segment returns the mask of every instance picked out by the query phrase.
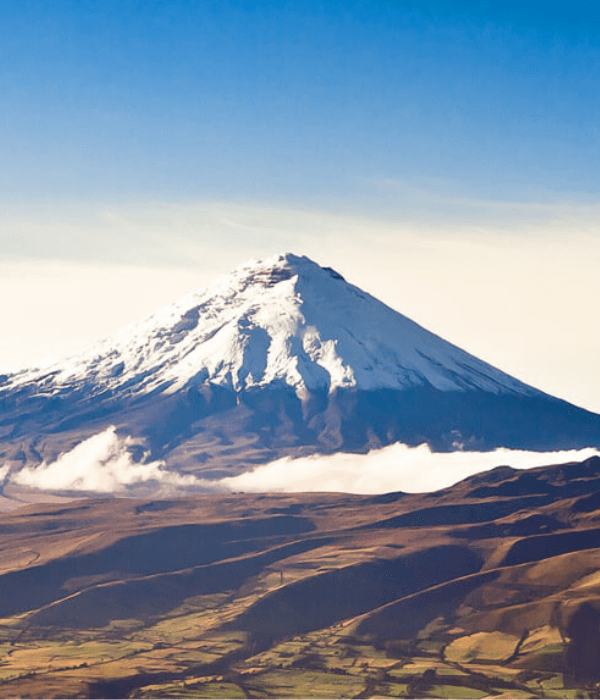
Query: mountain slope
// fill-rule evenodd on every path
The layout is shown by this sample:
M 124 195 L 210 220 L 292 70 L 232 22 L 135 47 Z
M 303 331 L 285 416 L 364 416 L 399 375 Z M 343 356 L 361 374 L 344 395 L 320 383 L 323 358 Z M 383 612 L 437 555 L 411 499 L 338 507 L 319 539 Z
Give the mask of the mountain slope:
M 220 476 L 286 454 L 305 454 L 340 450 L 361 451 L 398 441 L 414 444 L 426 441 L 437 449 L 512 447 L 547 449 L 600 445 L 600 418 L 536 390 L 441 339 L 344 280 L 339 274 L 302 257 L 287 254 L 241 267 L 228 276 L 93 347 L 90 351 L 48 368 L 9 375 L 0 386 L 0 435 L 4 457 L 15 467 L 53 458 L 60 452 L 114 423 L 121 432 L 145 439 L 153 457 L 165 458 L 169 467 Z
M 172 393 L 187 386 L 208 382 L 237 391 L 281 383 L 294 388 L 300 396 L 307 390 L 356 387 L 363 390 L 384 389 L 406 389 L 425 384 L 444 391 L 480 389 L 494 393 L 540 394 L 527 386 L 439 338 L 352 285 L 331 269 L 322 268 L 307 258 L 289 254 L 244 266 L 229 276 L 134 325 L 83 354 L 43 372 L 26 372 L 12 376 L 8 386 L 41 381 L 51 373 L 53 390 L 69 391 L 91 381 L 106 390 L 129 390 L 136 395 L 157 391 Z

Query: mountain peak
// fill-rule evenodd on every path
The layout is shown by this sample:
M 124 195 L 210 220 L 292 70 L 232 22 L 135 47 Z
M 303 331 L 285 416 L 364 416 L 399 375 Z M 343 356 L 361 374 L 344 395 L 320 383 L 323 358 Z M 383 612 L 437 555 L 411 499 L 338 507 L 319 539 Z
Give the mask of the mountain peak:
M 303 256 L 288 253 L 249 263 L 72 358 L 42 370 L 26 371 L 8 377 L 0 386 L 0 431 L 15 467 L 38 464 L 72 448 L 75 442 L 116 428 L 148 445 L 152 459 L 167 459 L 170 466 L 214 476 L 230 474 L 282 456 L 337 451 L 364 451 L 398 441 L 413 445 L 425 442 L 442 450 L 495 446 L 541 449 L 561 449 L 599 444 L 600 418 L 541 393 L 440 338 L 343 279 L 338 273 Z
M 344 281 L 344 277 L 330 267 L 323 267 L 306 256 L 300 256 L 289 252 L 262 259 L 252 260 L 242 265 L 227 276 L 229 278 L 243 280 L 247 283 L 261 284 L 265 286 L 271 286 L 276 283 L 296 276 L 300 278 L 309 279 L 325 275 Z
M 483 390 L 494 393 L 537 394 L 535 390 L 453 346 L 351 284 L 332 268 L 322 267 L 305 256 L 288 253 L 248 262 L 227 276 L 169 306 L 149 318 L 126 329 L 83 354 L 54 367 L 54 384 L 80 385 L 92 382 L 114 392 L 125 386 L 129 393 L 142 394 L 157 391 L 171 393 L 185 387 L 208 383 L 240 391 L 266 385 L 288 385 L 301 397 L 311 390 L 347 388 L 403 390 L 425 385 L 441 391 Z M 27 372 L 20 380 L 31 380 Z

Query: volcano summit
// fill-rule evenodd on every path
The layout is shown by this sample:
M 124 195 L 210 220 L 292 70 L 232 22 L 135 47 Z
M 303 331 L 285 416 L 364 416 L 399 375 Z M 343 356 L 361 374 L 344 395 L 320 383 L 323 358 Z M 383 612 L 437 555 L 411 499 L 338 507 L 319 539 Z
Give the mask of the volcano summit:
M 412 445 L 426 442 L 435 450 L 512 448 L 547 450 L 600 446 L 600 417 L 548 395 L 509 376 L 433 334 L 346 281 L 331 268 L 323 268 L 307 258 L 288 254 L 242 266 L 232 274 L 131 326 L 80 355 L 42 370 L 27 370 L 0 378 L 0 454 L 13 470 L 47 461 L 113 424 L 120 433 L 143 439 L 152 458 L 165 459 L 168 468 L 215 477 L 230 475 L 281 456 L 344 451 L 360 452 L 399 441 Z

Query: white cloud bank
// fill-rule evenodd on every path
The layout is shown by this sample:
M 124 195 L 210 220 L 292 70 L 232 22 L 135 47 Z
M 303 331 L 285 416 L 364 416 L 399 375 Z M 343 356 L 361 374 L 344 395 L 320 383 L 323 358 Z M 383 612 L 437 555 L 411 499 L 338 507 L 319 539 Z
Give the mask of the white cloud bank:
M 220 480 L 220 485 L 228 490 L 253 492 L 266 491 L 294 492 L 299 491 L 324 491 L 372 494 L 400 491 L 413 493 L 434 491 L 451 485 L 471 475 L 504 465 L 522 469 L 584 460 L 600 453 L 595 448 L 550 452 L 533 452 L 500 448 L 492 452 L 468 452 L 434 453 L 425 444 L 412 448 L 398 442 L 387 447 L 372 451 L 365 455 L 342 453 L 326 456 L 313 456 L 299 459 L 283 458 L 259 467 L 238 476 Z
M 295 459 L 286 457 L 258 467 L 241 475 L 215 480 L 206 480 L 190 475 L 183 475 L 167 470 L 163 461 L 137 461 L 133 458 L 131 448 L 141 444 L 138 439 L 118 436 L 112 425 L 104 431 L 83 441 L 51 463 L 43 463 L 36 468 L 28 467 L 9 476 L 7 467 L 0 468 L 0 479 L 7 478 L 14 483 L 44 490 L 59 491 L 63 490 L 123 494 L 138 486 L 154 487 L 163 492 L 220 492 L 224 491 L 277 492 L 323 491 L 374 494 L 396 491 L 413 492 L 430 492 L 449 486 L 469 476 L 503 465 L 521 469 L 583 460 L 600 452 L 593 448 L 552 452 L 531 452 L 518 450 L 498 449 L 492 452 L 470 452 L 432 453 L 427 445 L 412 447 L 399 443 L 364 454 L 339 453 L 326 456 L 320 455 Z

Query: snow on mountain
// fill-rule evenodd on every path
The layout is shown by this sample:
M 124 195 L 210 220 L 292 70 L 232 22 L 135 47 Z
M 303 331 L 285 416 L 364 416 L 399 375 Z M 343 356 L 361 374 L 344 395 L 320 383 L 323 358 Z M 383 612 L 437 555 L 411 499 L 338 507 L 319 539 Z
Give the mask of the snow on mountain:
M 65 468 L 65 455 L 104 448 L 118 456 L 102 462 L 102 475 L 125 470 L 135 480 L 140 475 L 129 467 L 143 460 L 161 482 L 178 483 L 176 475 L 215 479 L 233 476 L 281 457 L 304 457 L 317 454 L 362 453 L 399 442 L 413 447 L 425 443 L 435 451 L 512 449 L 544 451 L 600 447 L 600 417 L 534 389 L 441 339 L 346 281 L 331 268 L 323 268 L 307 258 L 288 254 L 244 265 L 230 275 L 110 337 L 84 353 L 48 367 L 0 377 L 0 456 L 13 474 L 41 469 L 54 480 Z
M 167 307 L 143 321 L 129 327 L 86 352 L 41 370 L 27 371 L 10 376 L 4 388 L 39 382 L 41 394 L 93 384 L 97 393 L 107 390 L 135 395 L 159 391 L 171 394 L 187 386 L 209 383 L 238 391 L 282 383 L 293 388 L 299 398 L 316 389 L 357 388 L 363 390 L 389 389 L 400 390 L 427 385 L 442 391 L 461 391 L 477 389 L 496 394 L 540 395 L 536 390 L 481 361 L 431 333 L 343 279 L 339 274 L 304 257 L 287 254 L 244 265 L 233 273 Z

